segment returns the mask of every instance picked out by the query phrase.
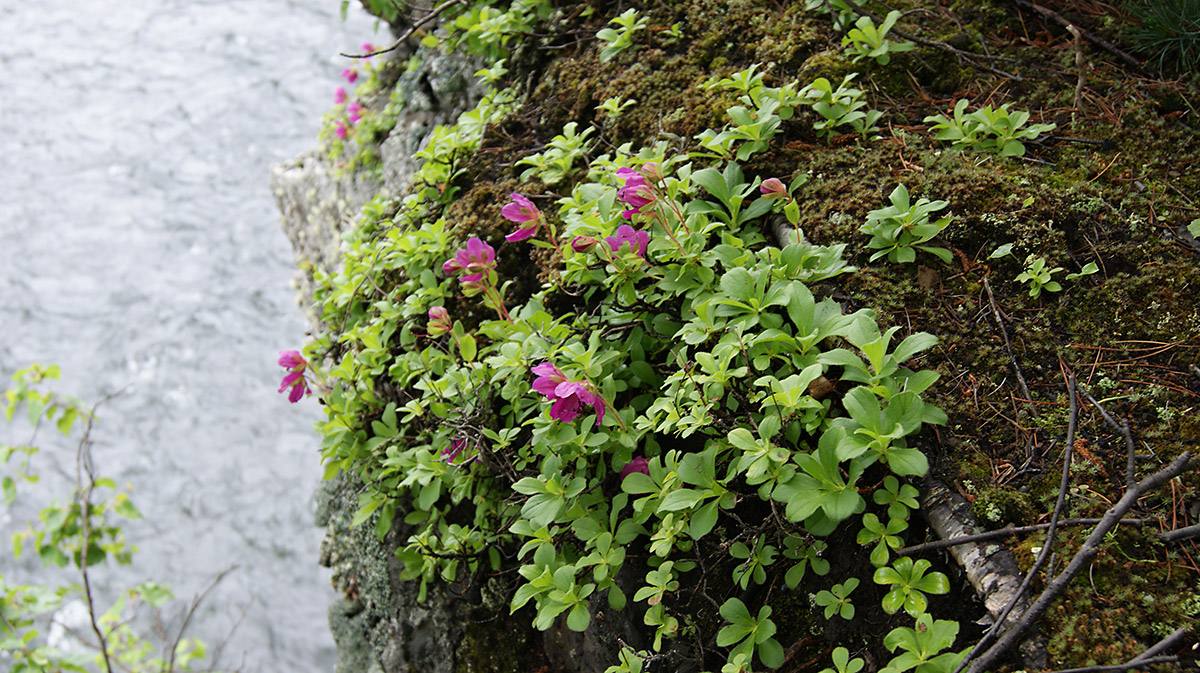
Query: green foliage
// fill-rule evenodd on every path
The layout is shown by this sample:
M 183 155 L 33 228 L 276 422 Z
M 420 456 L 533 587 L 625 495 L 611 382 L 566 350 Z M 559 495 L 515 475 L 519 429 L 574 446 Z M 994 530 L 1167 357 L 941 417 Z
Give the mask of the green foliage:
M 834 29 L 839 32 L 843 30 L 854 21 L 858 14 L 845 0 L 805 0 L 805 9 L 831 15 Z
M 838 127 L 848 126 L 865 139 L 868 134 L 880 130 L 876 123 L 882 117 L 882 113 L 876 110 L 864 110 L 868 104 L 862 98 L 863 90 L 849 86 L 858 73 L 851 73 L 845 77 L 835 90 L 826 78 L 819 78 L 799 92 L 803 98 L 807 99 L 813 110 L 822 117 L 823 121 L 814 122 L 813 127 L 821 137 L 828 138 L 836 134 Z
M 557 184 L 570 174 L 576 161 L 582 158 L 591 151 L 593 144 L 587 141 L 588 137 L 594 132 L 594 128 L 586 128 L 580 133 L 576 132 L 577 122 L 569 122 L 564 126 L 562 134 L 556 136 L 551 141 L 544 152 L 534 154 L 518 161 L 517 165 L 532 166 L 521 174 L 521 180 L 526 181 L 534 177 L 549 185 Z
M 911 42 L 892 43 L 886 36 L 902 14 L 898 11 L 890 11 L 882 24 L 877 27 L 869 16 L 861 16 L 844 38 L 842 43 L 846 50 L 847 55 L 853 56 L 852 61 L 856 63 L 863 58 L 873 58 L 879 65 L 887 65 L 891 59 L 891 54 L 913 50 L 916 46 Z
M 1126 32 L 1129 39 L 1135 43 L 1134 52 L 1147 55 L 1160 71 L 1172 69 L 1181 74 L 1197 71 L 1200 67 L 1200 4 L 1193 0 L 1137 0 L 1128 4 L 1127 8 L 1135 23 Z
M 1044 257 L 1036 257 L 1031 255 L 1026 261 L 1026 266 L 1022 273 L 1016 276 L 1015 280 L 1026 283 L 1029 288 L 1029 296 L 1035 299 L 1041 296 L 1042 291 L 1057 292 L 1062 291 L 1062 285 L 1053 279 L 1055 274 L 1065 271 L 1062 267 L 1047 268 L 1047 262 Z M 1098 266 L 1093 262 L 1089 262 L 1077 273 L 1068 273 L 1064 279 L 1068 281 L 1098 272 Z
M 772 611 L 770 607 L 764 605 L 759 610 L 757 616 L 752 616 L 743 602 L 736 598 L 730 598 L 720 607 L 720 614 L 727 623 L 717 635 L 717 646 L 725 647 L 732 646 L 731 658 L 741 655 L 748 657 L 752 651 L 756 652 L 763 664 L 771 668 L 779 667 L 784 662 L 784 652 L 782 646 L 772 637 L 776 631 L 775 625 L 769 618 Z
M 938 140 L 949 140 L 955 150 L 970 149 L 974 151 L 998 154 L 1002 156 L 1023 156 L 1026 148 L 1021 140 L 1034 140 L 1044 133 L 1055 129 L 1057 124 L 1035 124 L 1022 129 L 1029 120 L 1030 114 L 1024 111 L 1009 112 L 1009 104 L 1005 104 L 994 110 L 990 105 L 967 114 L 965 109 L 970 102 L 966 99 L 960 99 L 955 106 L 952 120 L 943 115 L 928 115 L 923 121 L 933 124 L 930 129 Z
M 763 83 L 763 74 L 757 72 L 757 66 L 753 65 L 747 69 L 709 83 L 707 87 L 731 90 L 739 93 L 738 100 L 742 104 L 728 108 L 727 112 L 733 122 L 733 126 L 719 132 L 709 129 L 696 136 L 701 145 L 716 158 L 735 158 L 739 161 L 745 161 L 754 154 L 767 149 L 771 140 L 780 130 L 783 122 L 792 118 L 796 107 L 806 102 L 797 87 L 796 82 L 780 87 L 766 87 Z M 733 148 L 738 142 L 742 143 L 734 156 Z
M 959 630 L 959 623 L 946 620 L 934 620 L 927 612 L 916 617 L 916 628 L 898 627 L 892 630 L 884 639 L 884 646 L 894 654 L 898 649 L 902 652 L 895 657 L 882 669 L 880 673 L 902 673 L 914 668 L 916 673 L 952 673 L 966 655 L 967 650 L 938 654 L 953 646 Z
M 190 671 L 192 663 L 206 658 L 205 644 L 197 639 L 178 637 L 174 648 L 162 650 L 134 629 L 131 619 L 139 603 L 157 609 L 173 597 L 169 589 L 149 581 L 124 592 L 105 611 L 77 584 L 53 586 L 9 583 L 0 573 L 0 658 L 10 661 L 13 673 L 41 673 L 45 671 L 73 671 L 85 673 L 119 669 L 138 673 Z M 70 437 L 76 420 L 87 419 L 87 429 L 79 440 L 76 458 L 80 462 L 79 479 L 68 505 L 54 503 L 42 510 L 37 524 L 31 524 L 11 536 L 14 557 L 19 557 L 26 547 L 32 547 L 46 567 L 74 566 L 86 581 L 88 569 L 112 559 L 128 565 L 135 549 L 126 544 L 122 530 L 113 517 L 136 518 L 142 516 L 124 492 L 103 498 L 104 491 L 116 490 L 113 480 L 92 476 L 89 435 L 95 415 L 75 398 L 41 389 L 45 382 L 59 378 L 59 367 L 35 364 L 14 374 L 15 385 L 5 391 L 5 418 L 10 422 L 22 406 L 35 433 L 44 421 L 51 421 L 64 437 Z M 94 628 L 103 634 L 104 648 L 65 652 L 49 645 L 41 630 L 49 623 L 49 615 L 67 604 L 85 599 Z M 36 481 L 37 475 L 29 469 L 29 458 L 38 452 L 37 447 L 0 445 L 5 464 L 12 455 L 22 454 L 19 476 L 26 481 Z M 10 474 L 4 476 L 6 506 L 12 504 L 16 494 Z
M 823 669 L 819 673 L 858 673 L 865 665 L 863 659 L 857 657 L 852 660 L 849 657 L 849 651 L 843 647 L 836 647 L 831 655 L 835 667 Z
M 853 620 L 855 613 L 855 609 L 849 595 L 858 587 L 860 581 L 856 578 L 851 578 L 842 583 L 836 584 L 829 590 L 823 590 L 817 593 L 815 597 L 816 604 L 825 608 L 824 615 L 827 620 L 836 615 L 846 620 Z
M 860 228 L 861 232 L 871 237 L 867 247 L 878 250 L 871 257 L 871 262 L 887 255 L 889 262 L 910 263 L 916 261 L 916 249 L 933 254 L 946 263 L 951 262 L 952 256 L 948 249 L 923 245 L 937 235 L 950 224 L 951 218 L 946 217 L 930 222 L 930 214 L 945 208 L 948 204 L 944 201 L 932 201 L 922 198 L 912 205 L 907 187 L 900 183 L 889 196 L 892 205 L 869 212 L 867 222 Z
M 917 617 L 924 613 L 927 606 L 926 593 L 943 594 L 949 592 L 949 582 L 946 574 L 935 572 L 926 574 L 931 566 L 930 562 L 924 559 L 914 560 L 908 557 L 901 557 L 890 567 L 882 567 L 877 569 L 874 575 L 874 583 L 892 587 L 882 601 L 883 610 L 892 615 L 902 607 L 910 616 Z
M 602 112 L 609 118 L 614 120 L 620 117 L 627 108 L 636 104 L 637 99 L 630 99 L 626 100 L 619 96 L 615 96 L 607 99 L 597 107 L 597 111 Z
M 630 8 L 610 21 L 611 24 L 616 24 L 617 28 L 603 28 L 595 36 L 607 44 L 600 52 L 600 62 L 608 62 L 618 54 L 632 46 L 633 35 L 638 31 L 646 29 L 648 20 L 640 16 L 637 10 Z

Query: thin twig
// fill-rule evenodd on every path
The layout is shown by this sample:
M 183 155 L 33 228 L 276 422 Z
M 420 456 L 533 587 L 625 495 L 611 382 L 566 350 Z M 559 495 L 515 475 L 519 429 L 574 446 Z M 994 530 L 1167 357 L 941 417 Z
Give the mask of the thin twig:
M 1047 529 L 1050 523 L 1021 526 L 1012 526 L 990 531 L 941 540 L 937 540 L 920 544 L 904 547 L 893 553 L 898 556 L 908 556 L 959 545 L 1009 537 Z M 1059 521 L 1057 525 L 1061 527 L 1099 524 L 1100 518 L 1079 518 Z M 1120 521 L 1123 525 L 1146 525 L 1152 523 L 1149 519 L 1128 519 Z
M 106 671 L 112 673 L 112 666 L 107 647 L 107 640 L 96 619 L 95 603 L 88 570 L 88 552 L 90 545 L 90 500 L 95 487 L 95 480 L 90 451 L 90 434 L 94 425 L 96 410 L 105 402 L 125 390 L 123 389 L 107 395 L 93 406 L 88 414 L 88 423 L 77 447 L 76 464 L 76 486 L 79 499 L 82 531 L 82 541 L 79 562 L 84 587 L 90 625 L 98 640 Z M 84 486 L 83 476 L 86 471 L 88 485 Z
M 1145 493 L 1191 469 L 1195 466 L 1191 452 L 1185 451 L 1166 467 L 1142 480 L 1133 489 L 1128 489 L 1118 503 L 1107 511 L 1102 521 L 1092 532 L 1064 570 L 1052 580 L 1019 622 L 1011 628 L 993 645 L 973 662 L 969 673 L 979 673 L 991 669 L 1028 627 L 1038 619 L 1078 573 L 1095 558 L 1105 537 Z
M 422 26 L 435 18 L 446 9 L 456 4 L 467 6 L 465 0 L 447 0 L 431 10 L 429 14 L 409 26 L 409 27 L 394 43 L 387 47 L 364 54 L 353 54 L 341 53 L 340 55 L 345 57 L 357 59 L 364 59 L 392 51 L 396 49 Z
M 174 663 L 179 644 L 190 622 L 199 606 L 210 592 L 229 574 L 239 567 L 235 564 L 219 573 L 204 591 L 194 597 L 182 623 L 171 645 L 169 658 L 163 673 L 171 673 L 174 669 Z
M 1073 24 L 1069 24 L 1065 27 L 1074 37 L 1075 61 L 1078 77 L 1073 98 L 1073 109 L 1077 112 L 1081 110 L 1082 94 L 1086 79 L 1085 62 L 1082 45 L 1082 34 L 1078 28 Z
M 958 673 L 968 666 L 977 656 L 984 657 L 994 650 L 1015 629 L 1011 629 L 1003 635 L 998 643 L 985 650 L 988 645 L 1000 632 L 1008 616 L 1028 588 L 1037 572 L 1050 556 L 1059 517 L 1064 506 L 1070 478 L 1070 469 L 1078 411 L 1075 378 L 1070 374 L 1068 381 L 1068 387 L 1070 399 L 1070 411 L 1062 477 L 1060 483 L 1060 489 L 1047 531 L 1046 540 L 1038 557 L 1026 576 L 1018 590 L 999 617 L 953 672 Z M 1028 616 L 1032 611 L 1032 606 L 1021 618 L 1020 623 L 1025 623 Z M 980 670 L 978 662 L 970 668 L 972 672 Z
M 1142 63 L 1132 56 L 1116 47 L 1107 41 L 1086 30 L 1079 29 L 1082 35 L 1092 43 L 1119 58 L 1135 69 L 1140 69 Z M 1029 0 L 1012 0 L 1019 7 L 1035 11 L 1039 14 L 1056 22 L 1065 27 L 1072 23 L 1052 10 Z
M 984 277 L 983 281 L 996 322 L 1003 338 L 1005 348 L 1019 385 L 1024 399 L 1032 401 L 1032 397 L 1019 365 L 1012 351 L 1011 346 L 1004 323 L 997 305 L 988 279 Z M 1030 406 L 1030 412 L 1034 417 L 1038 417 L 1036 406 Z

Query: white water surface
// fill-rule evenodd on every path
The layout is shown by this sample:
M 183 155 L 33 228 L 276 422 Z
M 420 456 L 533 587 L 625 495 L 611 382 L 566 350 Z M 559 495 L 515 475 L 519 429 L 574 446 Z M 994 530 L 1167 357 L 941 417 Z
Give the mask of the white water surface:
M 337 54 L 375 38 L 373 19 L 353 12 L 345 25 L 338 17 L 339 0 L 0 0 L 0 389 L 16 369 L 35 362 L 60 364 L 65 375 L 57 388 L 90 401 L 124 390 L 102 407 L 93 450 L 99 472 L 133 488 L 132 498 L 147 518 L 127 525 L 128 538 L 140 548 L 132 567 L 104 566 L 92 571 L 103 597 L 148 579 L 172 585 L 182 604 L 201 591 L 224 569 L 238 566 L 203 602 L 188 633 L 217 646 L 233 631 L 223 648 L 222 669 L 270 673 L 332 671 L 334 654 L 325 614 L 334 594 L 317 559 L 321 532 L 312 524 L 312 495 L 322 473 L 311 423 L 322 415 L 314 398 L 293 406 L 279 393 L 278 351 L 302 346 L 306 328 L 289 285 L 294 262 L 268 187 L 268 166 L 311 149 L 345 63 Z M 14 563 L 9 548 L 10 533 L 52 497 L 67 498 L 74 447 L 45 429 L 36 437 L 44 450 L 33 463 L 44 481 L 24 488 L 14 509 L 0 508 L 0 572 L 11 582 L 49 582 L 56 578 L 28 554 Z M 26 443 L 27 429 L 0 426 L 0 443 Z M 180 622 L 179 606 L 163 614 L 169 627 Z

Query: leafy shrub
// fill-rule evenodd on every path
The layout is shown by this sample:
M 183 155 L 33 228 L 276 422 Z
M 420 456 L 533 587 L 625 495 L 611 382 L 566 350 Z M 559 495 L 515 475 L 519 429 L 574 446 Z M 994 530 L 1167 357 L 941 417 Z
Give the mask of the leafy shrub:
M 969 103 L 967 99 L 960 99 L 955 106 L 952 119 L 939 115 L 927 116 L 924 121 L 932 124 L 931 128 L 937 140 L 950 140 L 956 150 L 969 149 L 974 151 L 995 153 L 1004 156 L 1022 156 L 1026 152 L 1022 140 L 1034 140 L 1042 133 L 1055 129 L 1057 124 L 1035 124 L 1023 129 L 1030 116 L 1028 112 L 1023 111 L 1009 112 L 1009 103 L 995 110 L 989 105 L 968 114 L 964 111 Z

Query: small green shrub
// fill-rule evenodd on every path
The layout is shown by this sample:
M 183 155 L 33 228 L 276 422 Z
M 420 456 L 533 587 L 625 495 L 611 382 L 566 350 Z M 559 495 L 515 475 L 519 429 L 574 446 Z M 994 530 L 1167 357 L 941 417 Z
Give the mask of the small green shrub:
M 916 260 L 916 249 L 933 254 L 947 264 L 952 260 L 951 253 L 945 248 L 924 245 L 948 226 L 952 218 L 946 217 L 930 222 L 930 215 L 948 206 L 946 201 L 932 201 L 922 198 L 912 205 L 907 187 L 900 183 L 889 196 L 890 206 L 870 212 L 866 223 L 860 228 L 861 232 L 871 237 L 867 247 L 878 250 L 869 259 L 873 261 L 885 256 L 892 262 L 910 263 Z
M 873 58 L 880 65 L 888 64 L 893 53 L 910 51 L 916 47 L 912 42 L 893 43 L 887 38 L 887 34 L 901 15 L 900 11 L 892 10 L 881 25 L 876 26 L 870 17 L 862 16 L 856 21 L 855 25 L 842 40 L 847 54 L 853 56 L 852 61 L 856 63 L 863 58 Z
M 1026 150 L 1022 140 L 1034 140 L 1042 133 L 1055 129 L 1057 124 L 1035 124 L 1023 129 L 1030 116 L 1026 111 L 1009 112 L 1009 103 L 994 110 L 990 105 L 969 114 L 965 112 L 969 103 L 967 99 L 960 99 L 955 106 L 952 119 L 942 115 L 927 116 L 923 121 L 930 123 L 936 139 L 952 141 L 955 150 L 970 149 L 974 151 L 993 153 L 1003 156 L 1023 156 Z

